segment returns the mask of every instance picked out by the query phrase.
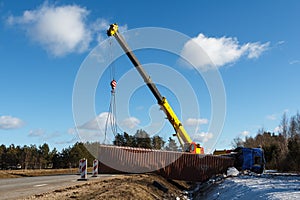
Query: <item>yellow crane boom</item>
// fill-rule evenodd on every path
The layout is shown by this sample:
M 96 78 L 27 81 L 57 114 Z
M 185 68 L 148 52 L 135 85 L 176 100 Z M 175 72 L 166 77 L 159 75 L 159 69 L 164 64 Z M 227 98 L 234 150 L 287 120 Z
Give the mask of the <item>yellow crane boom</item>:
M 128 57 L 142 77 L 144 81 L 153 94 L 157 100 L 158 104 L 159 104 L 166 115 L 168 120 L 171 124 L 175 130 L 175 134 L 179 141 L 181 146 L 184 151 L 196 154 L 204 154 L 204 148 L 192 141 L 189 135 L 184 128 L 181 122 L 175 113 L 165 97 L 162 96 L 156 86 L 143 68 L 141 64 L 124 39 L 118 30 L 118 24 L 111 24 L 107 31 L 107 35 L 115 37 L 118 42 Z

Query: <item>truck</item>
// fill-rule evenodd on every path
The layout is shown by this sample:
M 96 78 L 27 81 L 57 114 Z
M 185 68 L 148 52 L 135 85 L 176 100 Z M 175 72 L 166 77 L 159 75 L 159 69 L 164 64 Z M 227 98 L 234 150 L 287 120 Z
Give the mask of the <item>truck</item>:
M 137 58 L 130 48 L 125 40 L 118 30 L 118 25 L 115 23 L 110 25 L 109 29 L 107 31 L 107 35 L 115 38 L 128 57 L 139 73 L 150 90 L 156 99 L 158 104 L 165 113 L 168 120 L 174 129 L 176 133 L 172 136 L 177 136 L 178 140 L 183 151 L 188 152 L 194 154 L 204 154 L 204 148 L 192 140 L 179 119 L 165 97 L 161 95 L 161 94 L 154 83 L 146 72 Z
M 265 166 L 266 163 L 263 149 L 259 147 L 257 148 L 256 148 L 237 147 L 236 149 L 230 150 L 215 150 L 213 154 L 215 155 L 222 156 L 230 157 L 234 158 L 234 166 L 237 170 L 242 171 L 244 171 L 248 170 L 259 174 L 263 173 Z

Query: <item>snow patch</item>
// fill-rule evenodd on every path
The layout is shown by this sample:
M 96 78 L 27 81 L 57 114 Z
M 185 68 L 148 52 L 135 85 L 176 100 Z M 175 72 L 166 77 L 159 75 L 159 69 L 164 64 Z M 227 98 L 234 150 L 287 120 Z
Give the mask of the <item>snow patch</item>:
M 258 199 L 267 199 L 271 200 L 280 199 L 286 199 L 290 200 L 295 199 L 300 199 L 300 175 L 282 174 L 276 173 L 276 175 L 272 174 L 254 175 L 243 175 L 235 177 L 225 179 L 225 181 L 218 185 L 212 190 L 205 195 L 206 199 L 216 199 L 220 200 L 235 199 L 243 200 Z
M 239 171 L 234 167 L 230 167 L 227 171 L 227 176 L 238 176 L 239 175 Z

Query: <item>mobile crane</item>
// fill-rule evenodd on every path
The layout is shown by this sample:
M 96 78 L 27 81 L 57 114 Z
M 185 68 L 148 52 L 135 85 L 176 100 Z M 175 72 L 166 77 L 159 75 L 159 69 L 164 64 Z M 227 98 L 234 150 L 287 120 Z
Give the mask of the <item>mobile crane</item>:
M 141 64 L 126 42 L 122 35 L 119 33 L 117 24 L 111 24 L 107 31 L 107 35 L 115 37 L 117 41 L 139 73 L 142 77 L 144 81 L 156 99 L 158 104 L 159 104 L 166 115 L 168 120 L 174 128 L 175 132 L 173 136 L 177 136 L 178 139 L 183 151 L 192 153 L 193 154 L 204 154 L 204 148 L 192 141 L 190 137 L 183 126 L 181 122 L 175 113 L 165 97 L 162 96 L 156 86 L 143 68 Z

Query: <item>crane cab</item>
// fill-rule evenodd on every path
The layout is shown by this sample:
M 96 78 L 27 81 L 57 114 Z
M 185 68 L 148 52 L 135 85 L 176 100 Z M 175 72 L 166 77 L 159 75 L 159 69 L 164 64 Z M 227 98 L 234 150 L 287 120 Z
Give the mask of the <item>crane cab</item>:
M 194 142 L 192 142 L 189 147 L 189 152 L 193 154 L 204 154 L 204 148 L 200 146 L 201 145 Z

